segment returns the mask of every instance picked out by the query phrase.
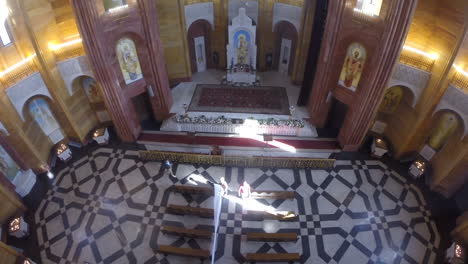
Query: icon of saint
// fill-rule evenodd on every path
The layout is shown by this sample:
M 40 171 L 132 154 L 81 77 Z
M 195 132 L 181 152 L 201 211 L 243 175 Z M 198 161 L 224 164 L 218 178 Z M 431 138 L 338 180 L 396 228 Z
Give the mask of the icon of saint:
M 354 48 L 351 54 L 347 56 L 344 67 L 345 67 L 345 76 L 344 85 L 347 87 L 352 87 L 355 80 L 355 79 L 360 77 L 360 74 L 362 70 L 363 64 L 363 60 L 360 49 L 358 48 Z

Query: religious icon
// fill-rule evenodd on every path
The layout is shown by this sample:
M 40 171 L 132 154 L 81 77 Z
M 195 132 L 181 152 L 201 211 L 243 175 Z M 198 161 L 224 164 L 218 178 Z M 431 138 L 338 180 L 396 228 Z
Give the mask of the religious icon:
M 357 43 L 352 43 L 348 48 L 346 58 L 341 72 L 340 79 L 339 83 L 349 89 L 355 91 L 359 83 L 361 75 L 366 58 L 366 52 L 364 48 L 361 44 Z
M 117 44 L 116 51 L 118 58 L 121 70 L 125 80 L 126 84 L 129 84 L 143 78 L 142 72 L 139 60 L 136 49 L 135 43 L 131 39 L 127 38 L 121 38 Z
M 46 135 L 49 135 L 55 131 L 60 128 L 60 127 L 52 113 L 49 106 L 45 100 L 41 98 L 37 98 L 30 102 L 29 107 L 29 111 L 32 117 L 37 123 Z
M 245 35 L 241 35 L 239 36 L 238 53 L 238 64 L 246 64 L 247 62 L 248 52 L 248 48 Z
M 235 42 L 237 46 L 237 64 L 241 65 L 248 64 L 249 60 L 249 50 L 250 36 L 248 32 L 244 30 L 239 30 L 235 35 Z
M 81 82 L 84 89 L 91 103 L 98 103 L 103 101 L 98 85 L 98 84 L 95 79 L 91 78 L 92 77 L 84 76 Z
M 0 172 L 4 175 L 10 180 L 12 181 L 20 171 L 19 167 L 13 160 L 10 156 L 2 146 L 0 146 Z
M 401 86 L 395 86 L 386 90 L 384 96 L 382 103 L 380 107 L 380 112 L 390 114 L 396 111 L 396 110 L 400 104 L 401 101 L 403 96 L 403 90 Z
M 458 121 L 457 117 L 454 113 L 446 112 L 440 118 L 438 123 L 429 140 L 429 146 L 435 150 L 439 150 L 446 142 L 450 136 L 452 136 L 458 127 Z

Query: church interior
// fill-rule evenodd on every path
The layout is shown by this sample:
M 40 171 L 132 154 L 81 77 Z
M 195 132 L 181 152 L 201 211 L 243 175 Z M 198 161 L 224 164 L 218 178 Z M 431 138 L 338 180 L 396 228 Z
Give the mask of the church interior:
M 202 263 L 466 263 L 468 253 L 468 1 L 464 0 L 33 0 L 0 0 L 0 260 L 1 264 Z

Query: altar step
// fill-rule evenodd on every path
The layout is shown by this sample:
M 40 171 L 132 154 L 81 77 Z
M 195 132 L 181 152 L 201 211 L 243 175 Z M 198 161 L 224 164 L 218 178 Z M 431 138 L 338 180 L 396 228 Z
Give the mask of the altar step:
M 180 227 L 172 226 L 163 226 L 161 232 L 165 234 L 184 237 L 192 238 L 211 239 L 212 235 L 212 232 L 206 230 L 192 229 L 188 229 Z
M 246 258 L 247 262 L 253 263 L 260 262 L 266 263 L 279 262 L 283 262 L 292 263 L 300 261 L 300 254 L 298 253 L 263 253 L 265 254 L 257 253 L 248 253 L 247 255 L 246 253 Z
M 296 233 L 247 233 L 247 240 L 250 241 L 274 242 L 294 242 L 298 240 L 298 234 Z
M 173 255 L 187 257 L 198 258 L 203 260 L 206 259 L 210 258 L 211 253 L 207 250 L 196 249 L 186 248 L 177 247 L 165 245 L 158 245 L 158 252 L 165 255 Z
M 249 138 L 244 138 L 237 135 L 205 134 L 192 134 L 177 132 L 172 133 L 168 132 L 150 131 L 144 131 L 138 139 L 138 143 L 145 145 L 148 150 L 168 151 L 177 152 L 205 154 L 210 154 L 214 146 L 218 146 L 224 155 L 235 156 L 253 156 L 286 157 L 321 158 L 330 158 L 333 154 L 341 151 L 336 139 L 327 139 L 288 137 L 273 137 L 274 140 L 286 148 L 281 148 L 274 146 L 268 145 L 264 142 Z

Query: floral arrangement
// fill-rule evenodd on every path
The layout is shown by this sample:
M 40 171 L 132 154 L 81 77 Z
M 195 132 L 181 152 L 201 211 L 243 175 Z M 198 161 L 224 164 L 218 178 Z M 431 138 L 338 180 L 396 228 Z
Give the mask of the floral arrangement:
M 227 118 L 223 116 L 222 116 L 214 118 L 210 118 L 203 115 L 199 116 L 191 117 L 187 115 L 178 115 L 174 117 L 174 121 L 178 123 L 183 123 L 204 124 L 212 124 L 225 125 L 238 124 L 242 124 L 244 120 L 238 119 Z
M 260 125 L 269 126 L 285 126 L 298 128 L 302 128 L 305 126 L 305 122 L 303 120 L 285 119 L 279 119 L 270 118 L 266 119 L 260 119 L 256 120 L 258 121 Z
M 225 116 L 213 117 L 207 117 L 203 115 L 199 116 L 178 115 L 172 118 L 176 123 L 197 124 L 211 124 L 222 125 L 243 124 L 245 120 L 241 119 L 227 118 Z M 296 128 L 304 128 L 305 124 L 304 120 L 284 119 L 276 119 L 272 118 L 264 119 L 256 119 L 250 116 L 249 120 L 256 120 L 260 126 L 273 126 L 282 127 L 284 126 Z

